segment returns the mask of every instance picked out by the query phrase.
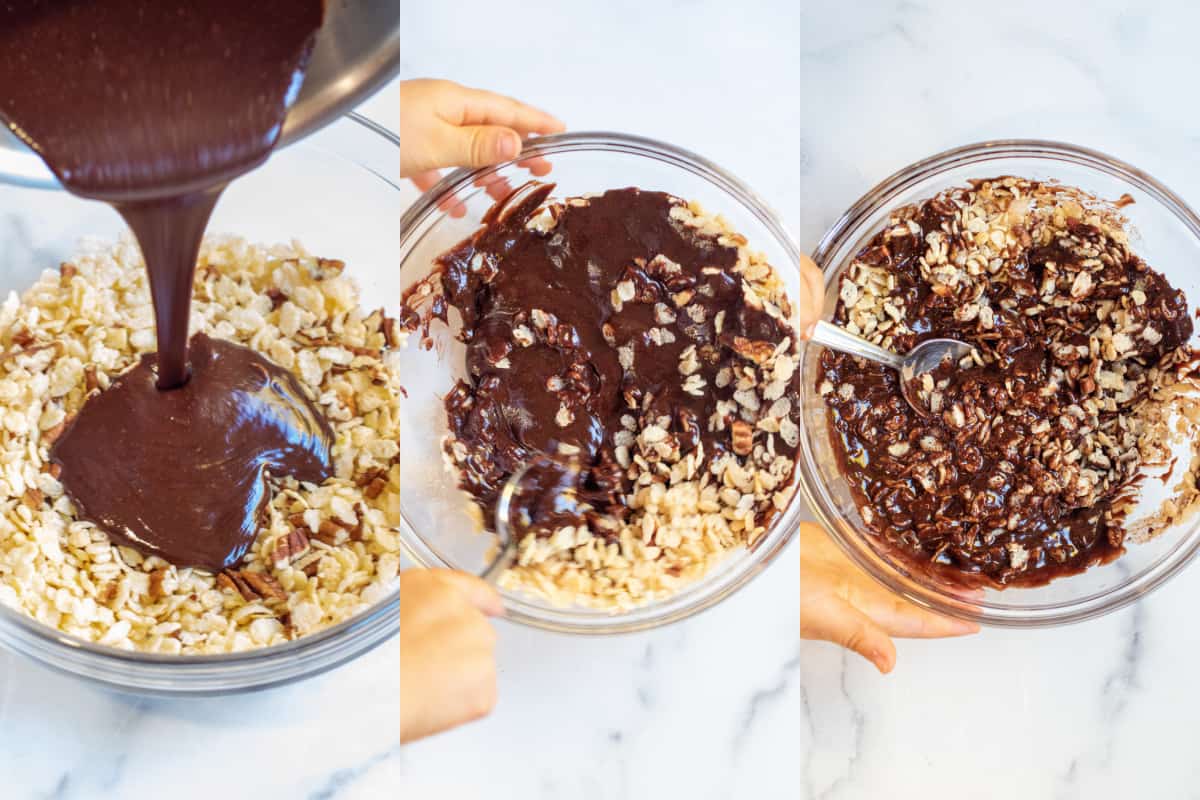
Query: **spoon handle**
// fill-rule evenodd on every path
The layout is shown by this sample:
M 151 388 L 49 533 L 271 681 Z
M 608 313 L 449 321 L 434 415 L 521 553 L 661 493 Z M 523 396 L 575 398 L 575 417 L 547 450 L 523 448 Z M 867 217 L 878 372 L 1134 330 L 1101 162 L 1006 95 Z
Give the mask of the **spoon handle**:
M 810 341 L 834 350 L 880 363 L 899 371 L 902 365 L 902 357 L 878 346 L 831 323 L 822 320 L 817 322 Z

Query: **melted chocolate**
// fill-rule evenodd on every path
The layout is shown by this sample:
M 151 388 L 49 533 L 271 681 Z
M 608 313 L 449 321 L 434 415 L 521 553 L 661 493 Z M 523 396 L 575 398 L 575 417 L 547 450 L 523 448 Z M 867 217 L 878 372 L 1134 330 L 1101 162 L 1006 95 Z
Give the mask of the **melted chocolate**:
M 819 382 L 829 381 L 835 389 L 827 395 L 831 432 L 841 467 L 860 505 L 873 511 L 867 524 L 883 547 L 904 558 L 914 569 L 967 585 L 1039 585 L 1115 559 L 1123 552 L 1124 533 L 1112 502 L 1121 487 L 1115 484 L 1086 506 L 1073 497 L 1041 459 L 1039 433 L 1055 428 L 1097 388 L 1091 378 L 1051 381 L 1052 372 L 1070 368 L 1077 356 L 1058 354 L 1061 345 L 1088 345 L 1088 335 L 1064 334 L 1042 314 L 1025 312 L 1037 304 L 1046 264 L 1073 265 L 1080 257 L 1062 246 L 1030 247 L 1005 265 L 1003 274 L 986 284 L 982 294 L 996 314 L 995 328 L 981 332 L 975 320 L 955 316 L 965 299 L 934 292 L 919 270 L 927 232 L 952 229 L 955 213 L 936 197 L 919 205 L 911 216 L 921 231 L 915 235 L 888 238 L 883 231 L 856 256 L 859 261 L 885 267 L 896 282 L 891 295 L 905 301 L 905 322 L 914 333 L 896 334 L 893 349 L 902 354 L 928 338 L 953 338 L 972 343 L 992 360 L 984 366 L 941 365 L 930 376 L 939 387 L 941 412 L 922 417 L 901 396 L 901 378 L 894 370 L 829 350 L 821 353 Z M 1095 320 L 1095 305 L 1141 291 L 1146 300 L 1129 311 L 1139 329 L 1147 323 L 1163 334 L 1160 341 L 1138 337 L 1129 363 L 1152 366 L 1189 340 L 1193 331 L 1185 296 L 1135 255 L 1128 253 L 1094 273 L 1095 290 L 1068 311 L 1078 321 Z M 979 415 L 962 426 L 948 424 L 941 415 L 956 405 Z M 1071 223 L 1072 234 L 1085 242 L 1098 240 L 1100 231 L 1084 223 Z M 1072 442 L 1074 449 L 1091 449 L 1082 424 Z M 923 478 L 918 469 L 931 457 L 941 464 Z M 1014 568 L 1010 547 L 1028 554 L 1028 560 Z M 843 301 L 834 315 L 843 324 L 849 316 Z M 897 441 L 911 444 L 909 449 L 888 450 Z M 850 396 L 839 395 L 836 387 L 853 386 Z
M 539 457 L 531 461 L 518 482 L 510 505 L 509 520 L 512 536 L 518 540 L 531 530 L 545 536 L 562 527 L 586 524 L 587 511 L 585 506 L 590 506 L 593 498 L 579 496 L 580 467 L 577 461 L 559 458 Z
M 730 449 L 729 431 L 710 431 L 708 423 L 719 401 L 731 399 L 735 386 L 717 387 L 716 372 L 739 362 L 732 348 L 736 338 L 777 343 L 791 334 L 784 324 L 745 302 L 740 276 L 732 272 L 738 250 L 673 220 L 670 211 L 680 201 L 666 194 L 629 188 L 566 203 L 548 234 L 527 226 L 555 187 L 551 184 L 527 184 L 489 210 L 479 231 L 440 257 L 433 280 L 441 282 L 429 313 L 445 321 L 449 306 L 461 313 L 469 379 L 460 381 L 445 399 L 451 432 L 467 450 L 461 486 L 475 497 L 491 525 L 497 497 L 507 477 L 538 454 L 568 452 L 583 465 L 574 493 L 601 515 L 622 519 L 627 511 L 620 496 L 632 489 L 614 456 L 623 416 L 668 417 L 685 455 L 703 444 L 704 464 Z M 691 345 L 696 345 L 704 391 L 698 396 L 683 391 L 679 357 Z M 427 280 L 407 290 L 401 322 L 412 330 L 430 321 L 413 311 L 417 294 L 433 288 Z M 636 295 L 615 311 L 611 294 L 622 281 L 632 282 Z M 681 293 L 690 293 L 690 306 L 701 308 L 703 322 L 696 321 L 673 301 Z M 632 346 L 632 367 L 623 368 L 618 348 Z M 535 341 L 522 346 L 515 332 L 524 329 Z M 661 315 L 659 304 L 672 312 L 670 321 Z M 723 323 L 718 334 L 715 321 L 720 313 Z M 780 453 L 794 452 L 780 441 Z M 562 408 L 571 419 L 562 425 Z
M 255 516 L 265 499 L 264 471 L 293 474 L 317 481 L 330 476 L 328 457 L 316 458 L 314 449 L 328 448 L 330 434 L 314 404 L 265 361 L 203 338 L 188 373 L 188 321 L 196 258 L 207 222 L 225 184 L 264 161 L 278 139 L 288 108 L 296 96 L 324 9 L 321 0 L 211 0 L 201 3 L 154 0 L 14 0 L 0 5 L 0 118 L 38 152 L 71 193 L 111 203 L 135 232 L 147 267 L 156 316 L 159 353 L 89 403 L 73 425 L 70 440 L 55 449 L 66 489 L 83 511 L 117 539 L 178 564 L 217 568 L 235 563 L 245 553 Z M 276 398 L 250 390 L 270 376 L 269 386 L 286 387 Z
M 332 472 L 332 430 L 293 374 L 246 347 L 198 334 L 191 339 L 191 379 L 181 388 L 166 393 L 156 388 L 157 356 L 145 355 L 136 367 L 116 379 L 109 389 L 91 398 L 54 446 L 50 457 L 62 467 L 61 480 L 80 513 L 104 527 L 117 541 L 180 566 L 194 566 L 216 571 L 239 563 L 261 528 L 260 516 L 270 496 L 267 477 L 286 473 L 306 482 L 322 483 Z

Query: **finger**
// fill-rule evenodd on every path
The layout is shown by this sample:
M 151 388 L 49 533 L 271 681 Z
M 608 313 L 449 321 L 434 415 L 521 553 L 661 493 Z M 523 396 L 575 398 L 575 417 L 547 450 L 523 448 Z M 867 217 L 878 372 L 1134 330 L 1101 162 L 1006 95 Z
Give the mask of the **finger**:
M 440 580 L 452 586 L 463 594 L 470 603 L 487 616 L 496 617 L 503 616 L 505 612 L 502 598 L 494 587 L 477 577 L 466 573 L 450 570 L 440 570 L 432 570 Z
M 516 159 L 522 147 L 522 137 L 512 128 L 493 125 L 470 125 L 449 128 L 446 134 L 446 151 L 444 155 L 446 162 L 471 167 L 481 167 Z
M 556 133 L 566 130 L 564 123 L 544 111 L 506 96 L 478 89 L 466 89 L 464 101 L 458 108 L 456 119 L 448 120 L 460 126 L 483 125 L 496 125 L 510 128 L 523 135 L 531 133 L 545 134 Z
M 502 200 L 509 196 L 513 190 L 511 184 L 505 179 L 501 179 L 489 183 L 486 187 L 485 192 L 491 197 L 496 200 Z
M 811 619 L 815 614 L 811 611 L 806 615 L 810 617 L 808 626 L 802 619 L 802 636 L 829 641 L 856 652 L 874 664 L 880 672 L 885 674 L 891 671 L 895 662 L 895 647 L 886 633 L 868 616 L 841 599 L 830 598 L 828 607 L 823 603 L 823 609 L 815 612 L 816 620 Z
M 513 190 L 511 185 L 505 177 L 497 174 L 493 174 L 479 178 L 474 181 L 475 185 L 485 189 L 486 193 L 495 200 L 502 200 L 511 194 Z
M 431 190 L 442 179 L 442 172 L 438 170 L 429 170 L 413 176 L 411 180 L 415 187 L 423 193 Z M 465 205 L 453 195 L 449 195 L 439 201 L 439 208 L 450 216 L 456 218 L 464 216 L 466 211 Z
M 552 165 L 547 159 L 540 157 L 532 157 L 534 158 L 523 159 L 518 162 L 518 166 L 527 169 L 530 173 L 536 177 L 542 177 L 550 173 L 552 169 Z
M 433 188 L 442 178 L 442 174 L 440 170 L 435 169 L 419 173 L 411 177 L 412 182 L 420 192 L 426 192 Z
M 962 636 L 979 632 L 980 628 L 977 623 L 935 613 L 899 598 L 888 598 L 883 602 L 873 603 L 862 609 L 890 635 L 907 638 L 938 638 Z
M 801 311 L 802 336 L 807 339 L 811 337 L 813 327 L 822 314 L 825 293 L 823 276 L 820 270 L 808 256 L 801 254 L 801 274 L 808 297 L 808 304 Z

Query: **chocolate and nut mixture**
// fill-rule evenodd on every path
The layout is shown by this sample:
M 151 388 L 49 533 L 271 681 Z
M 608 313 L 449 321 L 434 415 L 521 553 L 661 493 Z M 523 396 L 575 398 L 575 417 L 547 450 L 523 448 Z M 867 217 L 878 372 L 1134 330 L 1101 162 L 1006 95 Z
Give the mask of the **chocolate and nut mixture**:
M 821 353 L 819 391 L 826 399 L 835 447 L 869 530 L 916 564 L 988 586 L 1035 585 L 1112 560 L 1124 552 L 1123 518 L 1141 469 L 1164 438 L 1161 404 L 1176 401 L 1191 352 L 1185 348 L 1193 330 L 1186 298 L 1132 251 L 1118 205 L 1106 204 L 1072 187 L 1008 177 L 977 181 L 894 211 L 886 228 L 859 252 L 840 280 L 835 322 L 901 354 L 928 337 L 951 337 L 973 344 L 972 356 L 915 378 L 927 415 L 918 414 L 903 400 L 897 373 L 830 350 Z
M 140 252 L 133 240 L 90 244 L 56 272 L 48 272 L 22 295 L 0 303 L 0 603 L 65 633 L 117 648 L 164 654 L 223 653 L 283 643 L 348 619 L 394 592 L 399 566 L 399 376 L 389 352 L 400 342 L 397 319 L 360 309 L 358 291 L 341 261 L 313 257 L 297 245 L 264 247 L 231 237 L 208 237 L 200 254 L 192 310 L 192 329 L 255 349 L 295 375 L 314 396 L 334 431 L 334 477 L 320 485 L 271 476 L 277 490 L 264 511 L 259 532 L 244 560 L 222 573 L 176 566 L 113 541 L 100 527 L 79 517 L 48 454 L 88 398 L 110 386 L 156 346 L 153 308 Z
M 493 207 L 476 233 L 440 257 L 434 274 L 408 290 L 401 323 L 415 331 L 454 307 L 464 320 L 459 337 L 467 344 L 466 375 L 445 398 L 450 433 L 444 447 L 452 469 L 490 527 L 498 493 L 511 473 L 544 453 L 581 466 L 552 475 L 551 489 L 570 495 L 560 502 L 538 501 L 553 515 L 534 523 L 520 542 L 518 562 L 503 578 L 504 585 L 531 590 L 557 602 L 620 609 L 666 595 L 703 574 L 731 548 L 753 545 L 790 498 L 799 420 L 796 344 L 782 283 L 771 267 L 720 219 L 667 194 L 630 188 L 563 200 L 549 198 L 554 185 L 530 183 Z

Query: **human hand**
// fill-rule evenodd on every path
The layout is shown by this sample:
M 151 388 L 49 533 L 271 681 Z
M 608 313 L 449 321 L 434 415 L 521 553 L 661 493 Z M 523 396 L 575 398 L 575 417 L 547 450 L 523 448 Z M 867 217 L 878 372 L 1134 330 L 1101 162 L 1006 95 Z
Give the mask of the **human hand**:
M 400 629 L 401 743 L 412 741 L 485 716 L 493 709 L 496 698 L 496 680 L 494 656 L 495 632 L 486 618 L 502 616 L 504 611 L 500 596 L 488 583 L 468 574 L 446 570 L 411 569 L 400 573 Z
M 811 258 L 802 254 L 800 258 L 801 276 L 797 309 L 798 325 L 803 339 L 811 338 L 813 327 L 822 315 L 825 291 L 822 272 Z
M 801 580 L 801 638 L 833 642 L 856 652 L 871 661 L 883 673 L 890 672 L 895 663 L 895 647 L 890 637 L 921 638 L 953 637 L 979 632 L 978 624 L 936 614 L 905 601 L 877 583 L 848 559 L 821 527 L 811 523 L 802 523 L 800 530 Z
M 566 127 L 553 116 L 511 98 L 444 80 L 419 79 L 403 81 L 400 88 L 401 177 L 410 178 L 420 191 L 428 191 L 441 179 L 441 168 L 457 166 L 479 167 L 511 160 L 519 155 L 525 138 L 531 135 L 561 132 Z M 543 176 L 551 170 L 546 159 L 533 158 L 518 162 L 535 176 Z M 506 181 L 494 178 L 482 183 L 493 198 L 500 199 L 511 190 Z M 465 211 L 460 204 L 450 201 L 442 207 L 453 216 L 461 216 Z

